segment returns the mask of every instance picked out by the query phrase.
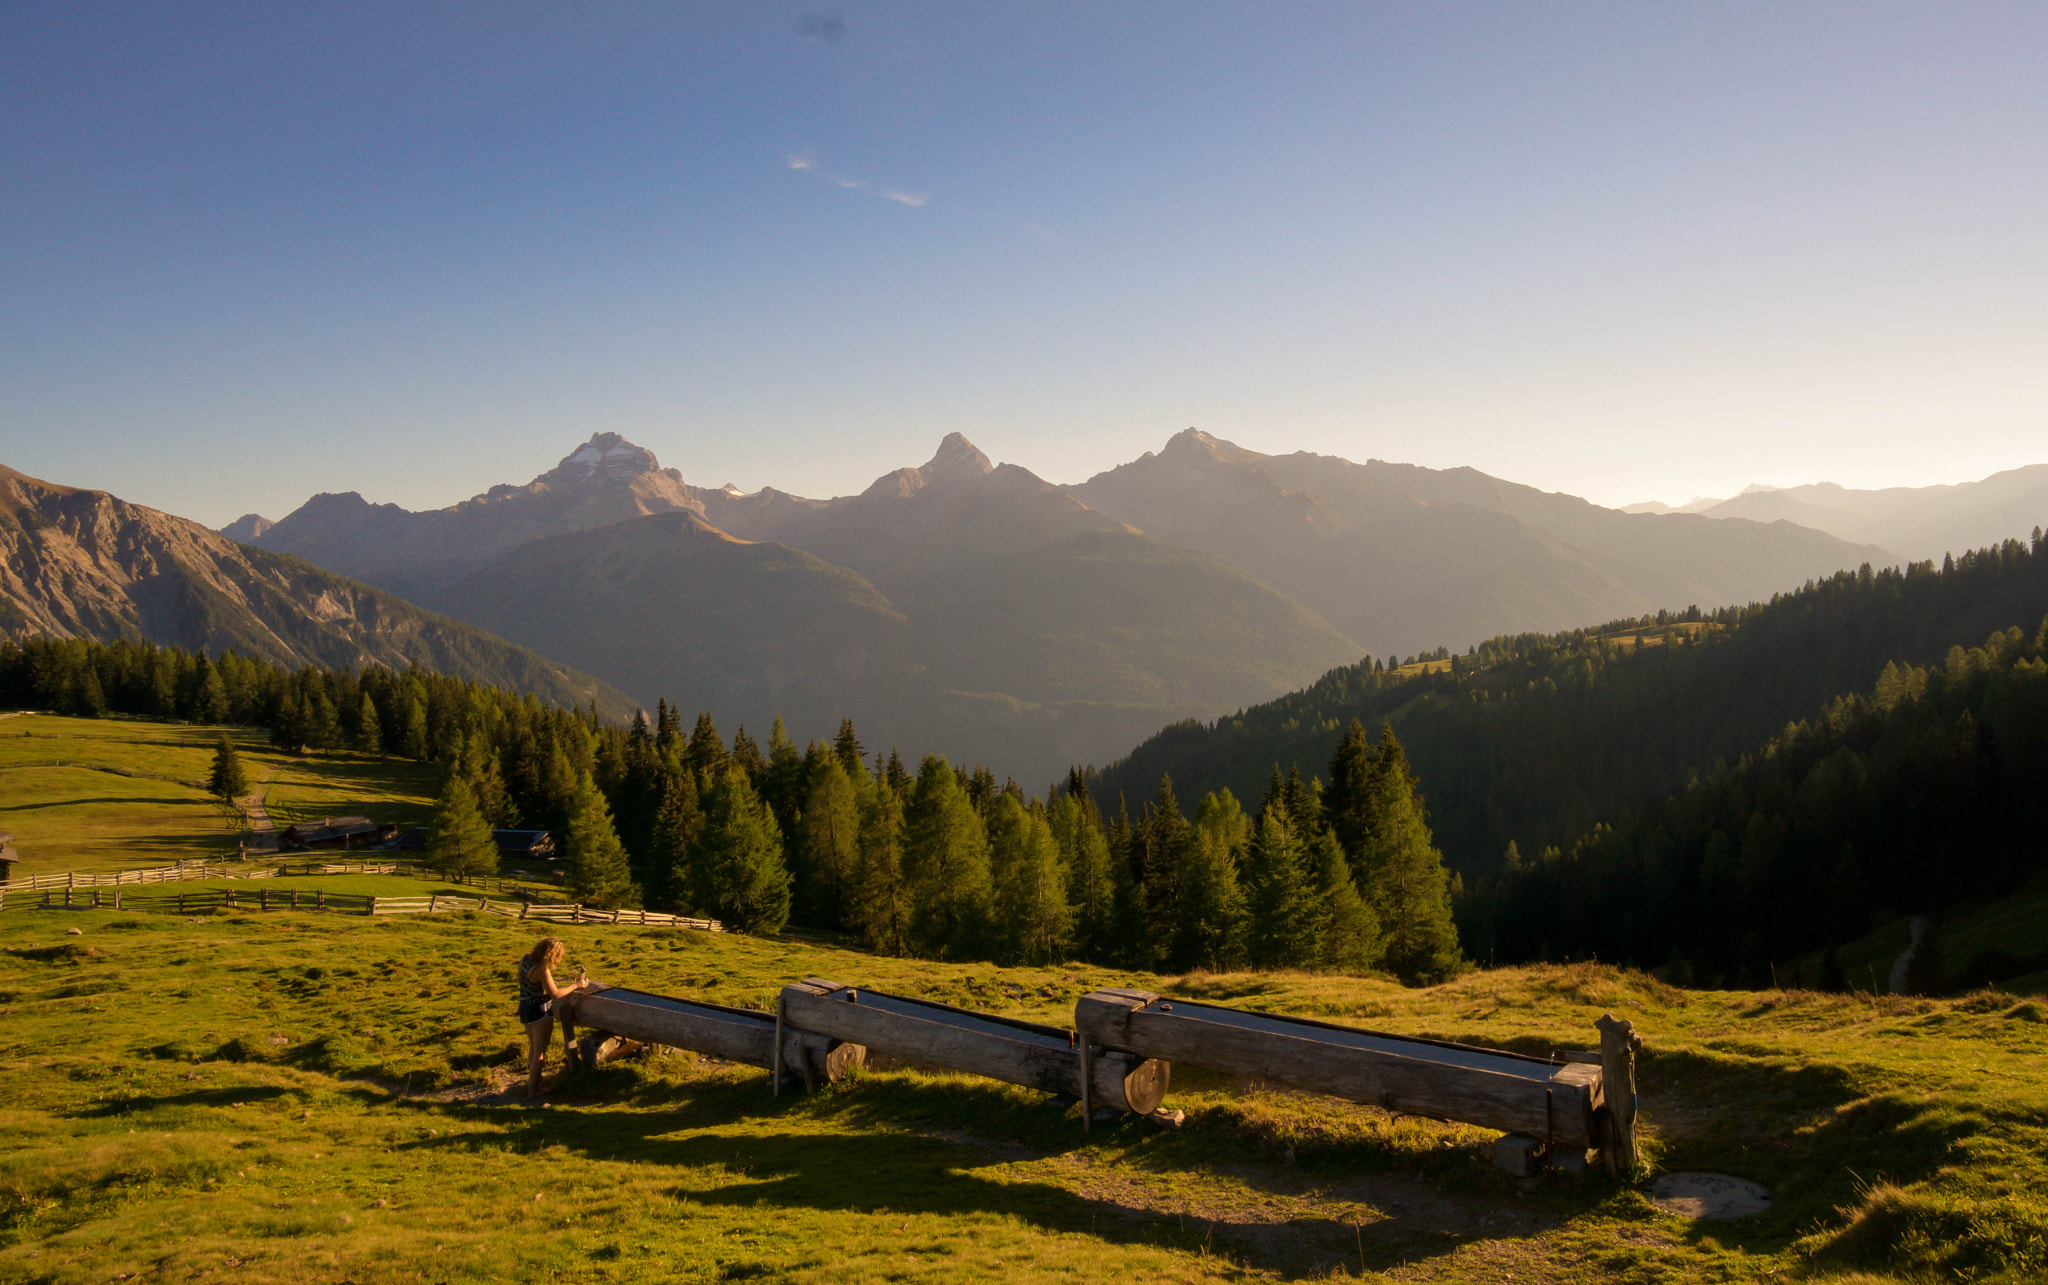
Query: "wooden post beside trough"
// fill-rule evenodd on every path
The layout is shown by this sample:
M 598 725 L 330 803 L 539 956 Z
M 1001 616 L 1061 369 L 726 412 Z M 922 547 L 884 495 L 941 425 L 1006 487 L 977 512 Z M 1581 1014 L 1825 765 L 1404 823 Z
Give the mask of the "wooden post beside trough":
M 661 1044 L 799 1077 L 807 1088 L 818 1081 L 835 1082 L 864 1060 L 866 1051 L 861 1045 L 802 1030 L 784 1030 L 779 1059 L 776 1048 L 777 1020 L 775 1014 L 681 999 L 618 987 L 577 995 L 557 1005 L 565 1020 L 645 1044 Z
M 1602 1068 L 1446 1042 L 1377 1033 L 1310 1020 L 1159 997 L 1149 992 L 1111 989 L 1084 996 L 1076 1005 L 1076 1023 L 1084 1041 L 1142 1056 L 1157 1057 L 1378 1106 L 1394 1112 L 1471 1123 L 1543 1140 L 1548 1146 L 1583 1149 L 1601 1144 L 1595 1114 L 1602 1105 Z
M 795 1028 L 862 1044 L 872 1051 L 970 1073 L 1140 1115 L 1150 1115 L 1163 1102 L 1171 1073 L 1167 1062 L 1126 1052 L 1109 1052 L 1087 1058 L 1073 1033 L 1063 1028 L 973 1012 L 938 1003 L 883 994 L 816 978 L 784 987 L 781 1006 L 787 1022 Z

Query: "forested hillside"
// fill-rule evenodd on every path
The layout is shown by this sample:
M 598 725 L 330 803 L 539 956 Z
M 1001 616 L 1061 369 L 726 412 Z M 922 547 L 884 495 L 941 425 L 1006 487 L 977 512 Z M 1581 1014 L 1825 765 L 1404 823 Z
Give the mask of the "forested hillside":
M 1887 664 L 1870 690 L 1836 698 L 1809 719 L 1794 723 L 1739 761 L 1702 775 L 1673 797 L 1591 830 L 1568 848 L 1513 861 L 1467 908 L 1477 947 L 1512 961 L 1570 954 L 1649 966 L 1680 961 L 1703 983 L 1767 986 L 1779 961 L 1860 937 L 1878 910 L 1910 915 L 1941 910 L 1963 899 L 2007 894 L 2048 867 L 2048 618 L 2031 630 L 2010 627 L 1968 651 L 1957 645 L 1935 666 Z M 2039 960 L 1940 960 L 1932 949 L 1916 952 L 1914 990 L 1931 988 L 1950 972 L 1970 970 L 1979 984 L 2048 964 L 2048 941 Z M 1842 988 L 1846 979 L 1836 975 L 1774 979 Z
M 1349 720 L 1390 720 L 1409 752 L 1449 865 L 1471 881 L 1494 874 L 1510 841 L 1524 854 L 1570 845 L 1602 821 L 1611 823 L 1760 747 L 1789 722 L 1814 716 L 1835 697 L 1870 690 L 1888 663 L 1925 666 L 2016 625 L 2029 635 L 2048 611 L 2048 551 L 2037 532 L 2031 544 L 2013 541 L 1942 563 L 1842 573 L 1762 604 L 1707 612 L 1666 613 L 1563 634 L 1496 639 L 1465 655 L 1403 665 L 1372 659 L 1334 671 L 1303 691 L 1208 724 L 1185 723 L 1163 730 L 1094 779 L 1098 798 L 1142 797 L 1167 773 L 1190 795 L 1224 788 L 1249 796 L 1276 765 L 1321 773 Z
M 434 614 L 387 593 L 292 557 L 239 544 L 197 524 L 102 492 L 44 482 L 0 466 L 0 637 L 140 638 L 218 655 L 225 650 L 289 666 L 417 665 L 571 704 L 595 700 L 609 716 L 624 717 L 633 707 L 615 688 L 461 621 Z
M 628 726 L 432 673 L 283 668 L 225 653 L 218 661 L 145 643 L 0 642 L 0 705 L 263 724 L 286 750 L 395 754 L 439 763 L 443 780 L 428 854 L 451 875 L 495 869 L 491 827 L 542 826 L 564 837 L 569 894 L 589 905 L 692 909 L 747 932 L 775 934 L 789 921 L 853 932 L 881 953 L 1045 963 L 1069 958 L 1148 968 L 1263 966 L 1360 971 L 1382 967 L 1412 982 L 1446 977 L 1464 967 L 1450 913 L 1449 885 L 1398 742 L 1351 737 L 1330 791 L 1274 774 L 1255 821 L 1226 790 L 1202 797 L 1191 825 L 1167 782 L 1134 819 L 1125 807 L 1105 818 L 1077 778 L 1059 798 L 1030 797 L 1014 783 L 925 754 L 913 772 L 896 752 L 869 757 L 849 720 L 833 742 L 796 747 L 777 718 L 764 746 L 741 730 L 727 744 L 707 713 L 688 731 L 666 700 Z

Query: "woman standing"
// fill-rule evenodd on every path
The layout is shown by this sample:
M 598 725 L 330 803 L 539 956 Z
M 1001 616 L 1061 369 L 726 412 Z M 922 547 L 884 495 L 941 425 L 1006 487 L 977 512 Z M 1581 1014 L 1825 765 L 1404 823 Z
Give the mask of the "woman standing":
M 529 1043 L 529 1077 L 526 1096 L 531 1098 L 540 1096 L 543 1064 L 551 1040 L 555 1019 L 554 1006 L 556 1002 L 591 988 L 586 975 L 580 972 L 575 986 L 558 986 L 552 975 L 553 968 L 560 964 L 566 952 L 566 944 L 555 938 L 541 938 L 521 960 L 518 967 L 519 1018 L 527 1031 Z

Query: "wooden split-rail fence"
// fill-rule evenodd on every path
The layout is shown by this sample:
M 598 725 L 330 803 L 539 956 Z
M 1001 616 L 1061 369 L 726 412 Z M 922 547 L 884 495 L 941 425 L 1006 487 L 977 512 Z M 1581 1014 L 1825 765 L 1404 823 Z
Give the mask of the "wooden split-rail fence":
M 1642 1044 L 1629 1022 L 1606 1017 L 1597 1022 L 1601 1051 L 1545 1058 L 1471 1045 L 1371 1031 L 1298 1017 L 1164 998 L 1151 992 L 1103 988 L 1078 1000 L 1072 1029 L 1022 1021 L 811 978 L 783 987 L 773 1015 L 622 988 L 600 988 L 556 1004 L 572 1049 L 578 1023 L 599 1033 L 583 1043 L 583 1059 L 594 1064 L 621 1047 L 675 1046 L 769 1070 L 774 1093 L 790 1082 L 834 1081 L 876 1052 L 917 1064 L 965 1072 L 1079 1100 L 1084 1129 L 1100 1109 L 1160 1119 L 1174 1062 L 1261 1082 L 1364 1103 L 1393 1112 L 1495 1128 L 1552 1164 L 1570 1167 L 1593 1148 L 1616 1178 L 1635 1169 L 1635 1056 Z
M 335 911 L 377 916 L 473 911 L 509 918 L 571 924 L 609 924 L 723 931 L 720 921 L 634 909 L 599 909 L 575 903 L 535 903 L 446 894 L 400 897 L 338 893 L 315 889 L 209 889 L 190 892 L 132 893 L 122 886 L 82 888 L 65 887 L 44 889 L 32 904 L 39 909 L 104 909 L 184 914 L 223 910 L 253 911 L 298 910 Z
M 499 892 L 515 887 L 519 881 L 490 876 L 448 875 L 414 863 L 394 862 L 307 862 L 254 866 L 239 862 L 228 865 L 195 862 L 176 866 L 113 872 L 59 872 L 25 876 L 0 887 L 0 893 L 36 892 L 60 888 L 80 889 L 194 881 L 241 880 L 343 874 L 382 875 L 427 878 Z

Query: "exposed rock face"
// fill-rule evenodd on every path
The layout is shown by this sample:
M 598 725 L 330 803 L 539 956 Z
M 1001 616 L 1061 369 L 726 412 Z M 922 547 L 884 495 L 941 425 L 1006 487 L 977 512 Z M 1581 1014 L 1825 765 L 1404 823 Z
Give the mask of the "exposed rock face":
M 275 524 L 271 519 L 255 513 L 248 513 L 220 529 L 220 534 L 230 539 L 245 543 L 253 542 Z
M 97 491 L 51 484 L 0 466 L 0 634 L 110 639 L 139 637 L 216 654 L 225 648 L 284 664 L 422 666 L 530 692 L 562 704 L 598 699 L 601 707 L 623 712 L 631 707 L 615 690 L 466 624 L 432 615 L 389 594 L 290 558 L 247 546 L 192 522 Z
M 555 466 L 525 485 L 501 484 L 472 499 L 444 509 L 414 512 L 392 505 L 371 505 L 355 492 L 318 495 L 256 538 L 259 547 L 293 554 L 340 573 L 358 577 L 419 601 L 506 551 L 536 538 L 604 526 L 650 514 L 680 510 L 703 511 L 696 494 L 674 469 L 662 469 L 652 453 L 612 433 L 598 433 Z

